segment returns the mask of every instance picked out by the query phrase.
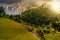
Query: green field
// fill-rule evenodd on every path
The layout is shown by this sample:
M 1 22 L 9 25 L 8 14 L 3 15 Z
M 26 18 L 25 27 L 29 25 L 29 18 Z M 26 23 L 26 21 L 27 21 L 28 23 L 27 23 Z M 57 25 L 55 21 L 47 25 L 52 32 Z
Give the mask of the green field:
M 49 34 L 46 34 L 45 36 L 46 40 L 60 40 L 60 32 L 54 34 L 53 33 Z
M 25 29 L 22 25 L 23 24 L 18 23 L 6 18 L 0 18 L 0 40 L 38 40 L 34 37 L 33 36 L 33 35 Z

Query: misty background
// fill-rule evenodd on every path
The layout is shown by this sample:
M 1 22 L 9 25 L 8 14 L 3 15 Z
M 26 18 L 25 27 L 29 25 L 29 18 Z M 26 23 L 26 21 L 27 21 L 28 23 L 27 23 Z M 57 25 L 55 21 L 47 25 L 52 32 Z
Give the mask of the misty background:
M 45 3 L 47 3 L 53 0 L 0 0 L 0 6 L 3 6 L 5 10 L 6 14 L 11 14 L 15 15 L 18 14 L 22 14 L 20 13 L 26 10 L 31 8 L 35 8 L 40 6 Z

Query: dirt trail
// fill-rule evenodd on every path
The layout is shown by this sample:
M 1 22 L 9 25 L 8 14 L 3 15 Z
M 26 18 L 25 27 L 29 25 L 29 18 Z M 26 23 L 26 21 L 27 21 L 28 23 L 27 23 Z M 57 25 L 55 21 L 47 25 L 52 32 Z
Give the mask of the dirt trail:
M 39 38 L 39 35 L 37 33 L 31 32 L 33 36 L 37 38 L 38 40 L 42 40 L 40 36 Z
M 40 36 L 37 34 L 39 33 L 31 32 L 30 28 L 26 25 L 24 25 L 22 26 L 26 28 L 25 29 L 29 31 L 33 36 L 39 40 L 42 40 Z

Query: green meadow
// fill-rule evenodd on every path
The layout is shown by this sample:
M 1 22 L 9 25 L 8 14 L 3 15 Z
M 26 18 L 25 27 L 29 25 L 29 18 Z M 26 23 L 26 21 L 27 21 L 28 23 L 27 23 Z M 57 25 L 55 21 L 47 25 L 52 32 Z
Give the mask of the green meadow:
M 22 24 L 18 23 L 6 18 L 0 18 L 0 40 L 38 40 L 34 37 L 33 36 L 33 35 L 24 28 Z
M 45 36 L 45 40 L 60 40 L 60 32 L 54 34 L 52 33 L 50 34 L 46 34 Z

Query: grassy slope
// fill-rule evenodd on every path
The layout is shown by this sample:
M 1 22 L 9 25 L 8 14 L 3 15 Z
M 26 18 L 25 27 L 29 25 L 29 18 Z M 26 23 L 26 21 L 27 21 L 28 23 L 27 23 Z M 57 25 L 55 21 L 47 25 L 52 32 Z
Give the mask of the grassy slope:
M 34 37 L 33 37 L 31 33 L 30 33 L 26 30 L 25 30 L 21 24 L 13 21 L 6 18 L 0 18 L 0 40 L 38 40 Z
M 60 40 L 60 32 L 54 34 L 50 33 L 52 34 L 46 34 L 45 38 L 47 39 L 45 40 Z

